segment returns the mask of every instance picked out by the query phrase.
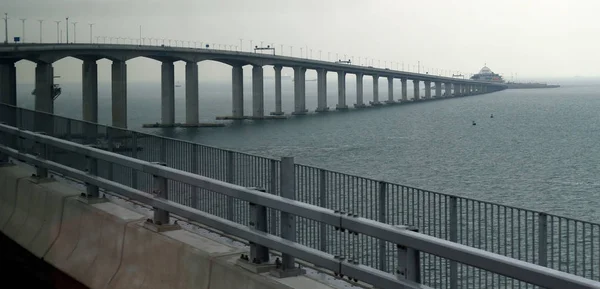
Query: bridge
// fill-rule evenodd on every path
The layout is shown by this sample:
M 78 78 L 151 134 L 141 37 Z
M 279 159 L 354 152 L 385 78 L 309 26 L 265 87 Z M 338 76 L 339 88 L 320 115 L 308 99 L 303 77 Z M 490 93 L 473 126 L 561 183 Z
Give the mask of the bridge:
M 0 104 L 0 160 L 5 166 L 0 171 L 0 230 L 15 242 L 92 288 L 129 288 L 132 282 L 145 289 L 154 286 L 189 288 L 204 284 L 206 288 L 234 288 L 253 285 L 262 288 L 333 288 L 301 276 L 305 270 L 320 270 L 352 285 L 374 288 L 567 288 L 600 288 L 599 224 L 546 213 L 434 192 L 298 164 L 291 158 L 271 159 L 97 124 Z M 247 243 L 246 249 L 233 248 L 180 229 L 186 222 Z M 39 121 L 54 123 L 41 133 L 35 132 Z M 131 210 L 138 205 L 148 208 L 148 216 Z M 123 199 L 136 204 L 125 208 Z
M 1 102 L 16 105 L 16 73 L 15 62 L 22 60 L 28 60 L 36 63 L 35 76 L 35 110 L 53 113 L 53 63 L 65 57 L 73 57 L 83 61 L 82 75 L 83 91 L 83 120 L 97 123 L 98 113 L 98 91 L 97 60 L 102 59 L 112 60 L 112 126 L 127 128 L 127 78 L 126 61 L 138 57 L 144 57 L 161 61 L 161 126 L 175 126 L 174 82 L 174 62 L 183 60 L 186 64 L 185 73 L 186 125 L 194 126 L 199 124 L 198 62 L 210 60 L 227 64 L 232 67 L 232 114 L 219 119 L 254 119 L 277 118 L 284 114 L 281 104 L 282 93 L 281 80 L 281 71 L 283 67 L 291 67 L 294 71 L 294 107 L 293 116 L 307 114 L 305 84 L 305 74 L 307 69 L 317 70 L 317 91 L 318 105 L 315 112 L 328 112 L 326 72 L 335 72 L 338 76 L 338 100 L 335 110 L 345 110 L 349 108 L 346 97 L 346 74 L 356 74 L 356 108 L 367 107 L 363 99 L 363 76 L 373 76 L 373 100 L 370 105 L 375 106 L 455 97 L 486 93 L 504 89 L 505 85 L 426 74 L 415 73 L 365 66 L 285 56 L 204 48 L 191 48 L 162 46 L 115 44 L 5 44 L 0 46 L 0 90 Z M 275 73 L 275 111 L 268 115 L 264 110 L 264 81 L 263 72 L 264 66 L 272 66 Z M 252 116 L 244 116 L 243 73 L 242 66 L 252 65 Z M 379 78 L 386 78 L 388 85 L 388 96 L 384 103 L 380 101 L 378 87 Z M 400 100 L 395 100 L 393 93 L 393 79 L 400 79 L 402 87 Z M 413 98 L 409 100 L 407 91 L 409 79 L 413 85 Z M 424 83 L 424 96 L 421 96 L 420 83 Z

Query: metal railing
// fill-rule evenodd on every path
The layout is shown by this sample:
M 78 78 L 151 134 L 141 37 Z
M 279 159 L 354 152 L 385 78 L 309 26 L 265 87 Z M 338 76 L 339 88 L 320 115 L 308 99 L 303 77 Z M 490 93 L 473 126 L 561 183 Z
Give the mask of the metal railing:
M 49 171 L 84 182 L 87 187 L 87 197 L 98 197 L 99 188 L 145 204 L 154 208 L 154 224 L 168 223 L 170 213 L 205 224 L 228 234 L 248 240 L 251 244 L 250 261 L 260 257 L 259 250 L 268 255 L 268 248 L 282 252 L 282 261 L 277 266 L 280 271 L 295 270 L 295 257 L 334 272 L 339 276 L 346 276 L 355 281 L 359 280 L 380 288 L 428 288 L 420 284 L 419 254 L 422 253 L 459 263 L 463 266 L 472 267 L 545 288 L 600 288 L 599 282 L 452 242 L 413 231 L 404 226 L 400 227 L 366 219 L 355 214 L 336 211 L 293 200 L 296 180 L 294 158 L 283 158 L 280 164 L 280 184 L 282 196 L 277 196 L 249 188 L 170 168 L 163 165 L 140 160 L 84 145 L 0 124 L 0 153 L 36 166 L 38 177 L 46 177 Z M 357 236 L 372 238 L 382 246 L 396 246 L 397 252 L 382 256 L 397 258 L 398 266 L 397 276 L 364 265 L 358 260 L 330 254 L 295 242 L 296 216 L 341 232 L 348 236 L 340 245 L 360 250 L 362 245 Z M 170 184 L 182 184 L 243 202 L 245 207 L 252 210 L 251 222 L 246 226 L 170 200 L 170 196 L 177 195 L 178 190 Z M 101 162 L 130 169 L 153 179 L 152 189 L 146 192 L 110 180 L 99 175 Z M 84 158 L 87 169 L 83 170 L 61 163 L 64 158 L 58 155 L 67 152 Z M 280 217 L 280 235 L 268 230 L 266 208 L 275 210 Z M 425 268 L 423 272 L 433 269 Z
M 295 198 L 300 201 L 341 212 L 349 213 L 393 225 L 407 225 L 417 227 L 421 233 L 581 276 L 589 279 L 600 280 L 600 224 L 573 219 L 540 212 L 424 190 L 303 165 L 295 164 Z M 90 145 L 144 161 L 165 163 L 169 167 L 246 187 L 260 188 L 273 195 L 281 195 L 280 180 L 281 160 L 268 158 L 132 131 L 105 126 L 0 104 L 0 121 L 25 130 L 44 132 L 48 135 L 82 144 Z M 308 247 L 335 255 L 347 257 L 386 272 L 393 272 L 397 266 L 396 247 L 365 235 L 349 236 L 311 219 L 298 217 L 296 228 L 298 242 Z M 421 267 L 423 283 L 436 288 L 498 287 L 502 286 L 527 287 L 524 283 L 472 267 L 460 264 L 429 254 L 421 254 Z M 249 208 L 245 202 L 199 187 L 171 180 L 167 184 L 173 189 L 169 200 L 242 224 L 248 224 Z M 142 191 L 150 191 L 154 184 L 151 176 L 121 165 L 98 160 L 98 174 L 102 177 Z M 65 151 L 58 151 L 54 160 L 80 170 L 87 169 L 83 156 Z M 268 231 L 280 235 L 280 216 L 272 209 L 267 209 Z M 348 238 L 354 238 L 357 246 L 351 247 L 344 245 Z

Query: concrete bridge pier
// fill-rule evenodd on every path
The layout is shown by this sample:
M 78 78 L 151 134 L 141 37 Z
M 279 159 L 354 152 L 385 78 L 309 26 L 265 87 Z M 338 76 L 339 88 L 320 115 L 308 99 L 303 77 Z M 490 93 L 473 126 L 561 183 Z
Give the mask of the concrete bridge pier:
M 420 100 L 420 96 L 419 98 L 420 93 L 419 84 L 419 80 L 413 80 L 413 88 L 414 92 L 413 101 L 417 101 Z
M 253 106 L 253 117 L 259 118 L 264 117 L 264 91 L 263 70 L 263 66 L 254 65 L 252 71 L 252 88 L 253 96 L 252 94 Z
M 391 104 L 395 103 L 394 99 L 393 88 L 393 82 L 394 78 L 390 76 L 388 78 L 387 76 L 388 86 L 388 99 L 386 102 L 386 103 Z
M 337 110 L 344 110 L 348 108 L 346 104 L 346 94 L 345 90 L 346 86 L 345 77 L 346 77 L 346 73 L 342 71 L 338 71 L 338 103 L 336 107 Z
M 281 76 L 282 66 L 280 66 L 276 65 L 275 67 L 274 65 L 275 77 L 275 111 L 270 113 L 272 115 L 283 115 L 281 98 L 282 96 L 282 91 Z
M 437 98 L 441 98 L 442 96 L 442 83 L 438 81 L 439 82 L 435 82 L 435 97 Z
M 241 65 L 236 65 L 232 67 L 232 116 L 235 118 L 242 118 L 244 115 L 243 87 L 243 69 Z
M 401 78 L 401 101 L 404 102 L 408 101 L 407 92 L 407 79 L 405 78 Z
M 293 115 L 303 115 L 307 113 L 305 102 L 306 104 L 305 85 L 305 75 L 306 69 L 302 67 L 294 67 L 294 110 Z
M 363 76 L 365 76 L 361 73 L 357 73 L 356 76 L 356 104 L 354 104 L 355 109 L 356 108 L 362 108 L 366 107 L 364 103 L 363 96 Z
M 112 126 L 122 128 L 127 128 L 127 67 L 125 61 L 119 61 L 115 60 L 112 64 L 111 70 L 112 86 Z
M 83 120 L 96 123 L 98 122 L 98 71 L 96 59 L 84 59 L 82 66 L 82 112 Z
M 191 125 L 199 123 L 199 87 L 198 64 L 195 62 L 186 62 L 185 73 L 186 71 L 185 78 L 186 88 L 185 92 L 186 114 L 186 123 Z
M 50 113 L 54 113 L 53 96 L 53 76 L 53 67 L 51 63 L 38 62 L 35 71 L 35 110 Z
M 0 102 L 16 106 L 16 68 L 14 62 L 7 63 L 0 63 Z
M 174 91 L 175 87 L 174 74 L 174 63 L 171 61 L 163 61 L 161 68 L 161 123 L 164 125 L 170 125 L 174 124 L 175 120 L 174 115 Z
M 318 105 L 316 111 L 317 112 L 325 112 L 329 110 L 327 106 L 327 76 L 326 78 L 327 71 L 324 69 L 317 69 L 317 83 Z
M 454 82 L 453 87 L 454 96 L 459 96 L 461 95 L 461 91 L 460 84 L 455 83 Z
M 369 103 L 372 105 L 375 106 L 382 104 L 379 101 L 379 87 L 378 82 L 379 76 L 377 75 L 373 75 L 373 101 Z
M 431 97 L 431 82 L 429 81 L 424 81 L 425 89 L 425 99 L 430 99 Z
M 450 97 L 452 95 L 451 84 L 452 83 L 444 83 L 444 97 Z

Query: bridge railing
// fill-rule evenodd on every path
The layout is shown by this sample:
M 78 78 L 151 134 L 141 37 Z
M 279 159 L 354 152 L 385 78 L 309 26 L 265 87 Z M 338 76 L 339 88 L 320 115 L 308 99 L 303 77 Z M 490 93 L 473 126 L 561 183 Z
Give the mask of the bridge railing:
M 278 265 L 284 271 L 294 265 L 294 258 L 298 258 L 356 281 L 362 281 L 378 288 L 428 288 L 418 284 L 421 279 L 417 265 L 420 252 L 472 268 L 499 275 L 531 285 L 546 288 L 600 288 L 600 282 L 573 275 L 420 233 L 405 226 L 396 226 L 361 217 L 352 213 L 329 209 L 233 184 L 167 167 L 161 164 L 144 161 L 85 145 L 29 131 L 21 130 L 10 125 L 0 124 L 0 153 L 35 166 L 39 177 L 44 177 L 50 172 L 78 180 L 86 185 L 88 197 L 98 196 L 99 188 L 111 193 L 140 202 L 155 209 L 154 221 L 169 222 L 169 213 L 210 226 L 223 232 L 246 240 L 261 250 L 273 249 L 282 253 L 282 265 Z M 383 247 L 395 246 L 398 250 L 393 255 L 388 252 L 382 257 L 398 260 L 396 276 L 363 264 L 355 255 L 331 254 L 296 242 L 292 232 L 284 228 L 295 228 L 296 217 L 312 221 L 318 226 L 324 226 L 343 235 L 340 245 L 351 249 L 357 254 L 363 254 L 364 244 L 356 241 L 361 237 L 370 238 Z M 182 184 L 243 202 L 243 206 L 253 210 L 252 222 L 241 224 L 170 200 L 171 194 L 177 197 L 178 187 L 171 187 L 173 183 Z M 122 167 L 153 177 L 154 185 L 149 190 L 141 190 L 112 181 L 98 174 L 100 162 Z M 291 158 L 285 158 L 280 162 L 282 194 L 294 198 L 295 167 Z M 274 210 L 280 215 L 281 231 L 277 234 L 267 228 L 267 215 L 257 213 L 261 208 Z M 85 171 L 72 166 L 63 153 L 79 156 L 86 165 Z M 461 288 L 482 288 L 472 280 L 467 280 Z M 451 285 L 440 282 L 435 288 L 447 287 Z M 423 272 L 436 269 L 424 267 Z M 211 199 L 202 201 L 211 204 Z M 497 285 L 507 287 L 507 283 Z M 497 286 L 485 286 L 492 289 Z
M 600 280 L 600 224 L 530 210 L 434 192 L 299 164 L 295 164 L 296 199 L 317 206 L 353 214 L 393 225 L 408 225 L 418 227 L 421 233 L 596 280 Z M 144 133 L 110 127 L 0 104 L 0 121 L 25 130 L 44 132 L 48 135 L 82 144 L 90 145 L 144 161 L 165 163 L 169 167 L 246 187 L 260 188 L 273 195 L 280 195 L 281 160 L 252 155 Z M 397 266 L 396 247 L 390 243 L 382 243 L 371 237 L 360 235 L 355 237 L 356 247 L 345 246 L 348 237 L 321 223 L 299 217 L 297 223 L 297 241 L 306 246 L 336 255 L 350 256 L 362 263 L 387 272 L 393 272 Z M 464 288 L 468 286 L 495 287 L 506 285 L 528 287 L 515 280 L 428 254 L 423 254 L 421 259 L 422 283 L 435 287 Z M 248 224 L 249 208 L 245 202 L 195 186 L 171 180 L 169 184 L 173 190 L 170 200 L 242 224 Z M 121 165 L 100 160 L 98 174 L 105 178 L 142 191 L 149 191 L 153 186 L 152 176 Z M 55 161 L 81 170 L 86 169 L 84 157 L 65 151 L 58 151 Z M 275 234 L 280 234 L 280 219 L 276 210 L 268 209 L 268 229 Z

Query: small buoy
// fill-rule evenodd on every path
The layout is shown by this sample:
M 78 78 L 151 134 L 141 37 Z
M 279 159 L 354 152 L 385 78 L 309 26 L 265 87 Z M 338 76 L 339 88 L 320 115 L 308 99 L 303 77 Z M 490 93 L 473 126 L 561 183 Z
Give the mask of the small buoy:
M 494 117 L 492 113 L 490 117 L 491 118 L 493 118 Z

